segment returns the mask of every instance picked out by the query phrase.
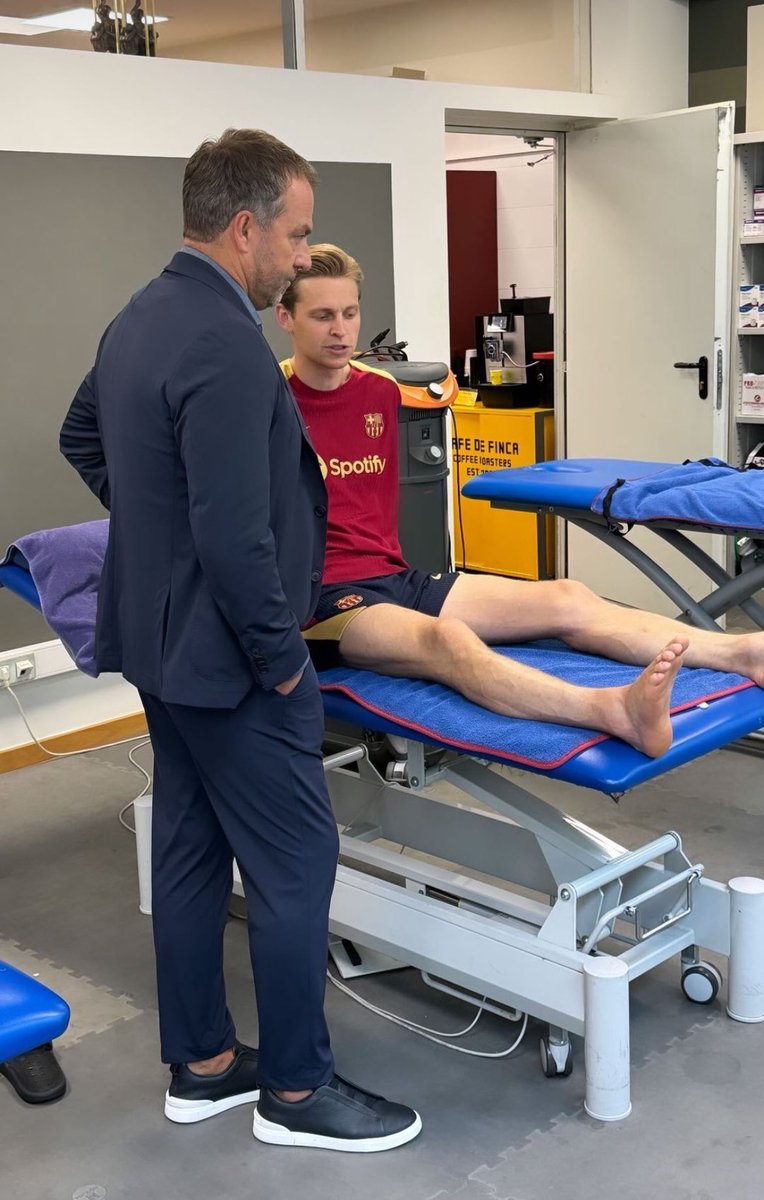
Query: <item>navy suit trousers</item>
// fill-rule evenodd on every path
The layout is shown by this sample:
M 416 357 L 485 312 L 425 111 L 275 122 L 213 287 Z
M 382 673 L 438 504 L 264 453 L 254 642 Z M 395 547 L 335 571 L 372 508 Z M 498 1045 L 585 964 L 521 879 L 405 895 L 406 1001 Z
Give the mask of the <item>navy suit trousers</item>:
M 334 1068 L 323 1010 L 327 961 L 328 913 L 338 857 L 338 837 L 325 782 L 321 756 L 323 710 L 314 669 L 309 664 L 296 688 L 288 697 L 255 686 L 235 710 L 201 708 L 167 703 L 142 692 L 155 757 L 152 840 L 152 901 L 162 1055 L 164 1062 L 191 1062 L 213 1057 L 233 1044 L 236 1032 L 226 1004 L 223 970 L 223 940 L 232 884 L 232 858 L 236 857 L 246 894 L 250 950 L 257 1002 L 261 1085 L 286 1090 L 314 1088 L 329 1080 Z

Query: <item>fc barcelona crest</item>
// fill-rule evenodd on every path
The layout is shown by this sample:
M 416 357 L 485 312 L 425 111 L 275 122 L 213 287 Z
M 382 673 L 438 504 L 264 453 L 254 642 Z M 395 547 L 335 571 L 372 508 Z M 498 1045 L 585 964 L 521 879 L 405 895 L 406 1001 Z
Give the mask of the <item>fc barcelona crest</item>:
M 367 413 L 364 415 L 365 427 L 365 431 L 368 437 L 375 439 L 380 437 L 383 433 L 384 429 L 384 423 L 383 414 L 379 413 Z
M 346 594 L 335 601 L 335 607 L 340 610 L 344 611 L 358 606 L 358 605 L 363 603 L 363 596 L 356 594 Z

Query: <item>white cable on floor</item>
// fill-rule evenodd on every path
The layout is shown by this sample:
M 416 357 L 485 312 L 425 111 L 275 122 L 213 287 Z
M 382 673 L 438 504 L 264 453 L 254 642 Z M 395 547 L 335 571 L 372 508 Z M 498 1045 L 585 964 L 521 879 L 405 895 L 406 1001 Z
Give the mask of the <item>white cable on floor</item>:
M 118 746 L 145 739 L 145 734 L 136 735 L 132 737 L 109 743 L 101 744 L 97 746 L 62 752 L 51 751 L 37 738 L 30 725 L 23 708 L 11 685 L 3 681 L 0 685 L 0 691 L 5 691 L 9 693 L 16 704 L 26 728 L 36 745 L 47 755 L 55 758 L 72 756 L 90 753 L 104 749 Z
M 146 783 L 140 793 L 123 806 L 118 815 L 118 820 L 123 827 L 135 835 L 135 827 L 128 824 L 124 819 L 124 815 L 129 808 L 133 806 L 136 801 L 144 796 L 150 788 L 152 780 L 151 775 L 133 757 L 134 753 L 145 746 L 150 744 L 150 738 L 146 738 L 131 749 L 128 755 L 129 761 L 142 773 L 146 780 Z
M 483 1052 L 452 1045 L 444 1038 L 453 1039 L 461 1037 L 473 1029 L 485 1010 L 481 1007 L 470 1025 L 456 1033 L 450 1034 L 439 1031 L 433 1031 L 408 1019 L 381 1009 L 365 999 L 327 971 L 327 978 L 337 989 L 368 1010 L 417 1035 L 441 1045 L 450 1050 L 476 1057 L 494 1059 L 506 1057 L 517 1049 L 524 1037 L 527 1027 L 528 1015 L 524 1013 L 522 1025 L 519 1035 L 509 1048 L 498 1052 Z M 480 1004 L 485 1003 L 485 996 Z
M 138 799 L 145 795 L 151 785 L 151 776 L 133 757 L 133 753 L 144 746 L 150 743 L 150 739 L 143 734 L 96 746 L 62 752 L 51 751 L 38 739 L 31 727 L 23 707 L 11 685 L 7 682 L 2 682 L 0 686 L 0 691 L 8 692 L 16 705 L 26 728 L 34 742 L 43 753 L 52 758 L 66 758 L 86 754 L 135 742 L 139 742 L 128 754 L 129 761 L 145 776 L 146 783 L 140 793 L 134 797 L 120 810 L 118 817 L 120 824 L 130 832 L 135 833 L 135 829 L 124 820 L 124 814 L 134 803 Z

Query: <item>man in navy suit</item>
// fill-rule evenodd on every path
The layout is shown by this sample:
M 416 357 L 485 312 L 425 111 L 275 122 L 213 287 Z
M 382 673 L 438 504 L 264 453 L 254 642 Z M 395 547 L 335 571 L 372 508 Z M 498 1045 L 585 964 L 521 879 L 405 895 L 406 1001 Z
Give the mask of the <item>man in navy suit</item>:
M 193 1122 L 255 1100 L 254 1134 L 263 1142 L 362 1151 L 389 1149 L 415 1137 L 422 1125 L 413 1109 L 377 1097 L 336 1076 L 323 1012 L 329 906 L 339 845 L 321 764 L 323 713 L 317 679 L 300 632 L 319 598 L 328 505 L 319 464 L 283 375 L 263 336 L 258 311 L 274 304 L 299 271 L 308 268 L 315 176 L 311 164 L 262 130 L 231 130 L 199 147 L 187 164 L 183 183 L 184 245 L 160 276 L 135 295 L 108 328 L 62 427 L 60 449 L 111 513 L 109 541 L 99 594 L 96 645 L 98 670 L 120 672 L 140 690 L 154 749 L 153 818 L 153 909 L 162 1056 L 173 1072 L 164 1111 L 174 1122 Z M 234 855 L 244 883 L 260 1030 L 259 1053 L 239 1043 L 226 1004 L 222 959 Z

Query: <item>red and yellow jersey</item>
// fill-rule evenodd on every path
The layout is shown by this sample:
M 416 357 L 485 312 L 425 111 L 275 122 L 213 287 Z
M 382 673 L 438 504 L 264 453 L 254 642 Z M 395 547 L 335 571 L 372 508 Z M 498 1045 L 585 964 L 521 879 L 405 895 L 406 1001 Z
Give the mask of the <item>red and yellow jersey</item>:
M 282 364 L 319 460 L 328 493 L 328 523 L 324 583 L 339 583 L 397 573 L 407 568 L 398 539 L 398 410 L 401 398 L 397 382 L 384 372 L 353 362 L 348 380 L 334 391 L 320 391 L 307 386 L 295 373 L 290 359 Z

